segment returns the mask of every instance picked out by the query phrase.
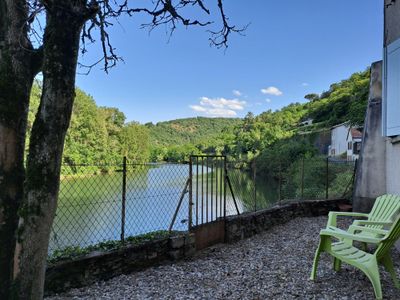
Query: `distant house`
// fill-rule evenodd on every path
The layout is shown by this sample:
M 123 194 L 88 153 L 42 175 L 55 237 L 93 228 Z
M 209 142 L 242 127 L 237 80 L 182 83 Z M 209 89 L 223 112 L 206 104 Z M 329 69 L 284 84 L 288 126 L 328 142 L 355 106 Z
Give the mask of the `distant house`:
M 362 134 L 358 129 L 354 128 L 350 128 L 348 132 L 347 139 L 347 146 L 348 144 L 347 153 L 347 160 L 351 160 L 350 161 L 358 159 L 361 150 L 362 138 Z
M 345 156 L 346 160 L 353 160 L 358 159 L 361 148 L 362 137 L 362 133 L 357 129 L 350 126 L 348 122 L 347 122 L 331 127 L 331 144 L 329 147 L 329 155 L 333 157 Z
M 308 126 L 313 124 L 313 119 L 309 118 L 299 123 L 299 126 Z

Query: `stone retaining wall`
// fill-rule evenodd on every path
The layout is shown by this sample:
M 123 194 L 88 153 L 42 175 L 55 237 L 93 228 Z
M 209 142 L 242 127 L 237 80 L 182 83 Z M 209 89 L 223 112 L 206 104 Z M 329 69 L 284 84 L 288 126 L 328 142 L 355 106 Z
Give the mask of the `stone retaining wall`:
M 182 258 L 195 254 L 195 239 L 193 234 L 181 234 L 175 236 L 150 242 L 140 245 L 128 245 L 120 249 L 106 252 L 94 252 L 86 256 L 72 260 L 59 262 L 53 265 L 48 266 L 46 273 L 45 289 L 47 293 L 60 292 L 73 287 L 78 287 L 90 284 L 100 280 L 104 280 L 122 274 L 141 270 L 147 267 L 157 265 L 163 261 L 183 259 Z
M 140 245 L 129 245 L 117 250 L 105 252 L 95 252 L 81 258 L 57 263 L 47 268 L 45 289 L 47 293 L 59 292 L 74 287 L 78 287 L 90 284 L 100 280 L 104 280 L 125 273 L 129 273 L 159 264 L 164 261 L 171 261 L 181 259 L 193 255 L 196 250 L 195 234 L 181 234 L 176 236 L 150 242 Z M 327 215 L 329 211 L 335 211 L 340 210 L 339 205 L 348 203 L 348 200 L 323 200 L 319 201 L 307 201 L 285 204 L 278 207 L 240 215 L 227 217 L 225 224 L 225 242 L 231 242 L 250 237 L 297 217 L 311 217 L 323 215 Z
M 290 203 L 264 210 L 249 213 L 245 213 L 241 215 L 228 217 L 225 222 L 225 241 L 229 243 L 242 239 L 247 238 L 272 228 L 273 226 L 285 223 L 290 220 L 297 217 L 314 217 L 322 215 L 327 215 L 329 211 L 336 211 L 340 210 L 339 205 L 348 204 L 348 200 L 341 199 L 337 200 L 318 200 L 298 202 Z

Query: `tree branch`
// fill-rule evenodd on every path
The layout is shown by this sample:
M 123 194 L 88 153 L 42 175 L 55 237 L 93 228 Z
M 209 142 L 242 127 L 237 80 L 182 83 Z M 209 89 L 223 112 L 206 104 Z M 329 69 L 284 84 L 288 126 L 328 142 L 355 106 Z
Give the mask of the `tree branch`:
M 33 76 L 35 76 L 40 72 L 42 71 L 43 59 L 43 46 L 41 46 L 37 49 L 33 50 L 32 55 L 31 53 L 31 58 L 32 72 Z

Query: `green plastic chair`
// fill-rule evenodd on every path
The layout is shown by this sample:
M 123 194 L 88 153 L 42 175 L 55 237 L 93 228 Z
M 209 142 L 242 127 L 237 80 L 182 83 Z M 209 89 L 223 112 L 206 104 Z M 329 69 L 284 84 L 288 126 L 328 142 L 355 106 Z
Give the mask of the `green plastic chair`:
M 375 235 L 375 237 L 369 236 L 362 234 L 353 234 L 329 225 L 326 229 L 321 230 L 320 235 L 320 240 L 319 245 L 316 251 L 310 279 L 315 281 L 318 263 L 321 252 L 326 252 L 335 258 L 333 264 L 335 271 L 339 271 L 341 266 L 341 261 L 356 267 L 365 273 L 373 285 L 375 296 L 378 299 L 382 299 L 382 291 L 378 264 L 382 264 L 389 273 L 396 287 L 400 289 L 400 284 L 397 278 L 393 265 L 392 259 L 390 255 L 390 250 L 394 244 L 400 237 L 400 217 L 399 215 L 389 230 L 385 230 L 365 227 L 361 230 Z M 365 243 L 373 243 L 378 245 L 373 254 L 368 253 L 352 245 L 354 240 Z M 339 240 L 333 243 L 332 238 Z
M 355 220 L 348 230 L 348 233 L 362 235 L 368 237 L 375 237 L 377 236 L 375 232 L 367 230 L 371 228 L 376 229 L 384 229 L 390 227 L 400 211 L 400 196 L 396 195 L 387 194 L 379 197 L 376 199 L 372 209 L 369 214 L 364 213 L 350 212 L 330 212 L 327 224 L 327 227 L 337 227 L 337 217 L 339 216 L 362 217 L 367 219 L 365 220 Z M 364 243 L 364 249 L 366 249 L 366 243 Z

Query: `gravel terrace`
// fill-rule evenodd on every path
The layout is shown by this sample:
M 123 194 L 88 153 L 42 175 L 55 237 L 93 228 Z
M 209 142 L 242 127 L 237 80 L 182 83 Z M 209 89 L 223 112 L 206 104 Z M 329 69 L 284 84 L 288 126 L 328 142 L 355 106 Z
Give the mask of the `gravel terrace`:
M 174 263 L 166 264 L 128 275 L 119 276 L 107 281 L 46 298 L 47 300 L 70 299 L 214 299 L 374 299 L 373 288 L 366 276 L 360 271 L 344 263 L 341 271 L 337 273 L 333 271 L 330 257 L 326 254 L 321 255 L 316 282 L 309 281 L 309 277 L 315 250 L 319 239 L 318 231 L 326 225 L 327 217 L 316 218 L 299 218 L 274 228 L 262 234 L 231 244 L 219 245 L 202 251 L 192 258 Z M 381 277 L 384 299 L 400 299 L 400 290 L 396 290 L 387 271 L 381 271 Z M 392 255 L 395 262 L 397 273 L 400 277 L 400 252 L 394 251 Z M 350 221 L 341 221 L 342 226 Z

